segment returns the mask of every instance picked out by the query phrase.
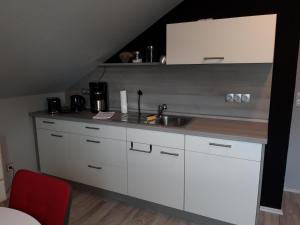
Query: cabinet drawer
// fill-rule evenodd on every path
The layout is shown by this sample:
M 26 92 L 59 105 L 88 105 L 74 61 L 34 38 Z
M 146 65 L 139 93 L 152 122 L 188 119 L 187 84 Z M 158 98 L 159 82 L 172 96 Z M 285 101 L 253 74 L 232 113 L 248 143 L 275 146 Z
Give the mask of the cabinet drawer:
M 186 150 L 205 153 L 224 156 L 244 159 L 257 161 L 261 161 L 261 156 L 262 146 L 261 144 L 244 142 L 227 140 L 221 139 L 210 138 L 194 136 L 186 135 Z
M 125 127 L 111 126 L 103 125 L 88 123 L 79 123 L 78 131 L 77 132 L 84 135 L 98 137 L 109 138 L 113 139 L 126 140 L 126 129 Z
M 74 135 L 78 139 L 73 143 L 78 146 L 73 146 L 73 148 L 69 149 L 69 153 L 70 157 L 77 154 L 78 151 L 81 155 L 80 160 L 92 161 L 99 163 L 104 163 L 109 165 L 120 166 L 126 166 L 126 142 L 124 141 L 101 138 L 89 137 L 84 136 Z
M 36 120 L 36 124 L 37 128 L 52 130 L 73 133 L 80 134 L 88 136 L 98 137 L 109 138 L 113 139 L 126 140 L 126 128 L 123 127 L 113 126 L 102 125 L 90 123 L 85 123 L 68 121 L 52 119 L 38 118 Z
M 36 125 L 37 129 L 44 129 L 58 131 L 68 132 L 75 131 L 77 127 L 78 123 L 69 121 L 60 120 L 44 118 L 36 118 Z
M 127 131 L 127 140 L 131 142 L 131 141 L 140 143 L 151 144 L 160 146 L 164 146 L 172 148 L 184 149 L 184 135 L 157 131 L 144 130 L 140 129 L 136 129 L 128 128 Z
M 89 161 L 84 164 L 81 164 L 78 169 L 78 174 L 77 172 L 76 180 L 82 183 L 96 187 L 101 188 L 118 193 L 127 194 L 127 174 L 126 167 L 113 166 L 101 163 Z

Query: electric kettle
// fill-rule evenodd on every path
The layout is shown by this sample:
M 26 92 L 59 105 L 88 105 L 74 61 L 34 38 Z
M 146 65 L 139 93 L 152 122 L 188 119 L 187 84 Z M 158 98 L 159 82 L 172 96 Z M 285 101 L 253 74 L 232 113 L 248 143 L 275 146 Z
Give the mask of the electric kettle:
M 85 105 L 86 101 L 84 97 L 80 95 L 72 95 L 71 98 L 71 111 L 75 112 L 79 112 L 85 109 Z

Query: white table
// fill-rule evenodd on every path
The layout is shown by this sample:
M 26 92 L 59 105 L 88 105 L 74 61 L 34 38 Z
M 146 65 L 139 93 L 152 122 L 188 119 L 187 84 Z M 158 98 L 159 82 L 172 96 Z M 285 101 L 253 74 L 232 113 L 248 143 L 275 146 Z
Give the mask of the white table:
M 4 207 L 0 207 L 0 225 L 41 225 L 38 221 L 29 215 L 20 211 L 13 209 Z

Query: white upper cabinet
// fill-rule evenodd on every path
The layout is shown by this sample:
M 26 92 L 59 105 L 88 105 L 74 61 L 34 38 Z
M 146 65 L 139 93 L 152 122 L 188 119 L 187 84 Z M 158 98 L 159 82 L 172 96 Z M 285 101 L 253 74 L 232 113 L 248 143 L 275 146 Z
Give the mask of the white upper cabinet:
M 267 15 L 221 19 L 199 20 L 201 21 L 173 24 L 167 24 L 167 64 L 198 64 L 221 63 L 273 63 L 274 48 L 275 42 L 276 20 L 276 14 Z

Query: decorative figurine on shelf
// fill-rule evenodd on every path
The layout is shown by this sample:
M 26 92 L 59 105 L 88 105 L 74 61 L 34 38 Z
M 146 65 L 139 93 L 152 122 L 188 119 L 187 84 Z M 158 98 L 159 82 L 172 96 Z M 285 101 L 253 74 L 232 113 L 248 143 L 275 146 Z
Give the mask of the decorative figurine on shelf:
M 136 56 L 135 59 L 132 60 L 133 63 L 142 63 L 142 58 L 140 58 L 140 53 L 141 52 L 137 51 L 135 53 Z
M 134 58 L 134 54 L 131 52 L 121 52 L 119 55 L 119 57 L 122 63 L 128 63 Z

